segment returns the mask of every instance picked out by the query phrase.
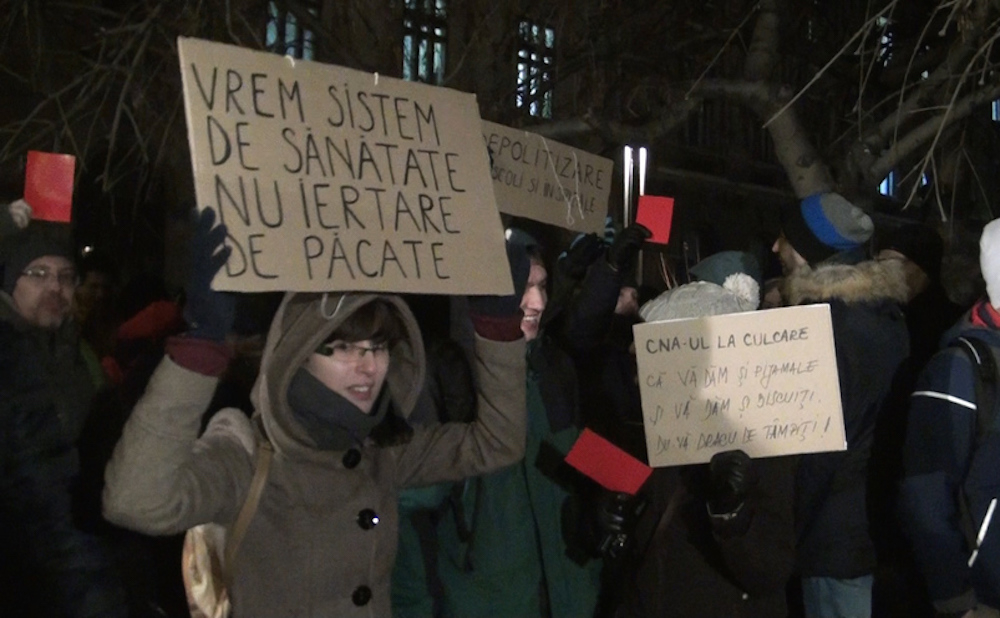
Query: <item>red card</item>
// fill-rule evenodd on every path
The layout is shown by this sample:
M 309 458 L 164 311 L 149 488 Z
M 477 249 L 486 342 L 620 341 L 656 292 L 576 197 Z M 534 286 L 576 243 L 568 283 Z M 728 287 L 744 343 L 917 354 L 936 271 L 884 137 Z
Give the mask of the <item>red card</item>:
M 638 199 L 636 222 L 648 228 L 654 234 L 647 242 L 662 244 L 667 244 L 670 234 L 675 198 L 649 195 L 641 195 Z
M 27 159 L 24 200 L 32 207 L 32 219 L 69 223 L 71 217 L 73 186 L 75 166 L 75 157 L 71 155 L 29 151 Z
M 565 459 L 566 462 L 607 489 L 635 495 L 652 472 L 652 468 L 632 456 L 590 429 L 585 428 Z

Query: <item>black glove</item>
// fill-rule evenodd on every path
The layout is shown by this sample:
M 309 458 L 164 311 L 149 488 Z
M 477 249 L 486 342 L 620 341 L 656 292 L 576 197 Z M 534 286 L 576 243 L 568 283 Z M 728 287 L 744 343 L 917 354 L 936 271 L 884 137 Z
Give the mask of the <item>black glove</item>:
M 568 249 L 560 254 L 557 260 L 557 265 L 562 273 L 568 277 L 577 280 L 582 279 L 590 265 L 604 252 L 605 246 L 601 238 L 594 234 L 579 234 L 573 241 Z
M 717 453 L 713 456 L 709 464 L 709 484 L 708 505 L 711 513 L 717 515 L 731 513 L 737 510 L 747 497 L 756 481 L 751 458 L 741 450 L 733 450 Z
M 612 268 L 619 272 L 626 272 L 631 269 L 644 242 L 652 236 L 652 232 L 640 224 L 634 224 L 621 231 L 607 251 L 607 261 Z
M 514 287 L 514 294 L 507 296 L 469 296 L 469 309 L 471 313 L 483 316 L 500 317 L 517 315 L 520 311 L 520 306 L 530 272 L 530 260 L 527 249 L 537 243 L 531 237 L 517 229 L 512 229 L 506 242 L 506 252 Z
M 640 497 L 620 492 L 604 491 L 599 499 L 597 511 L 597 522 L 599 530 L 599 538 L 597 550 L 598 554 L 613 559 L 624 557 L 631 548 L 634 542 L 634 529 L 636 521 L 645 507 L 645 500 Z
M 220 342 L 224 341 L 233 324 L 235 313 L 235 298 L 232 294 L 212 290 L 211 281 L 226 262 L 232 250 L 224 245 L 227 229 L 224 224 L 215 225 L 215 212 L 211 207 L 193 214 L 195 228 L 190 247 L 190 272 L 186 290 L 184 316 L 189 328 L 188 337 Z

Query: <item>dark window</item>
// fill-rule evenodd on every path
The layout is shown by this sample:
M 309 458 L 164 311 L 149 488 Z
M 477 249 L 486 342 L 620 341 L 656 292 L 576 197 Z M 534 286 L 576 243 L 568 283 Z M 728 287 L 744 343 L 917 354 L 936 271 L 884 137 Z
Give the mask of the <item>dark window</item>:
M 403 28 L 404 32 L 403 45 L 403 79 L 434 84 L 442 84 L 444 80 L 447 27 L 447 0 L 405 0 Z
M 295 15 L 290 11 L 280 8 L 276 2 L 268 2 L 268 21 L 266 31 L 266 43 L 267 49 L 280 54 L 308 60 L 312 60 L 314 56 L 314 33 L 310 30 L 302 27 Z M 318 0 L 303 0 L 303 4 L 312 15 L 318 16 Z

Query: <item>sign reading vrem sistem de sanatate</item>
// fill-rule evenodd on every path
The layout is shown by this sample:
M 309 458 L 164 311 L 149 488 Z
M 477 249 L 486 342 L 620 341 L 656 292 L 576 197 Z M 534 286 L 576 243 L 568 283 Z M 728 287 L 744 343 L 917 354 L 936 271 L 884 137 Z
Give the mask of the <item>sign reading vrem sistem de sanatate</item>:
M 492 188 L 487 151 L 481 140 L 481 119 L 472 94 L 190 38 L 178 38 L 190 146 L 199 208 L 213 207 L 228 229 L 232 256 L 212 284 L 218 289 L 236 291 L 334 291 L 343 290 L 456 294 L 510 294 L 512 290 L 502 228 Z
M 739 448 L 752 457 L 845 450 L 846 444 L 838 376 L 829 306 L 820 304 L 699 318 L 645 323 L 633 327 L 649 464 L 656 467 L 708 462 L 715 453 Z
M 493 159 L 492 177 L 499 208 L 504 213 L 523 217 L 575 231 L 586 233 L 604 231 L 613 172 L 613 162 L 609 159 L 548 139 L 540 135 L 487 121 L 482 122 L 483 137 Z

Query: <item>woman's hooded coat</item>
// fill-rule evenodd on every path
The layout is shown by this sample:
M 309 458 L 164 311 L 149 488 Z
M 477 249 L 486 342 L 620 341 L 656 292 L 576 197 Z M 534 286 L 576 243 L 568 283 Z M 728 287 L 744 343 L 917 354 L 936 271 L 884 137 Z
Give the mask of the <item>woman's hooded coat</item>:
M 235 559 L 231 592 L 235 616 L 302 617 L 390 616 L 389 581 L 397 544 L 397 494 L 400 488 L 456 480 L 511 464 L 523 456 L 525 435 L 524 341 L 505 343 L 476 338 L 474 365 L 479 392 L 477 421 L 416 429 L 407 441 L 391 446 L 379 446 L 370 436 L 344 450 L 321 450 L 296 419 L 288 403 L 288 389 L 295 374 L 309 355 L 360 307 L 378 298 L 390 303 L 405 326 L 407 336 L 393 347 L 385 388 L 396 414 L 405 418 L 412 410 L 424 377 L 424 353 L 415 318 L 400 298 L 388 294 L 287 294 L 273 320 L 253 396 L 256 411 L 251 423 L 237 413 L 220 412 L 199 439 L 197 435 L 200 417 L 218 380 L 189 371 L 168 358 L 163 361 L 129 422 L 106 473 L 105 514 L 112 521 L 150 534 L 171 534 L 208 521 L 231 525 L 244 501 L 253 474 L 255 444 L 266 436 L 276 451 L 258 507 Z

